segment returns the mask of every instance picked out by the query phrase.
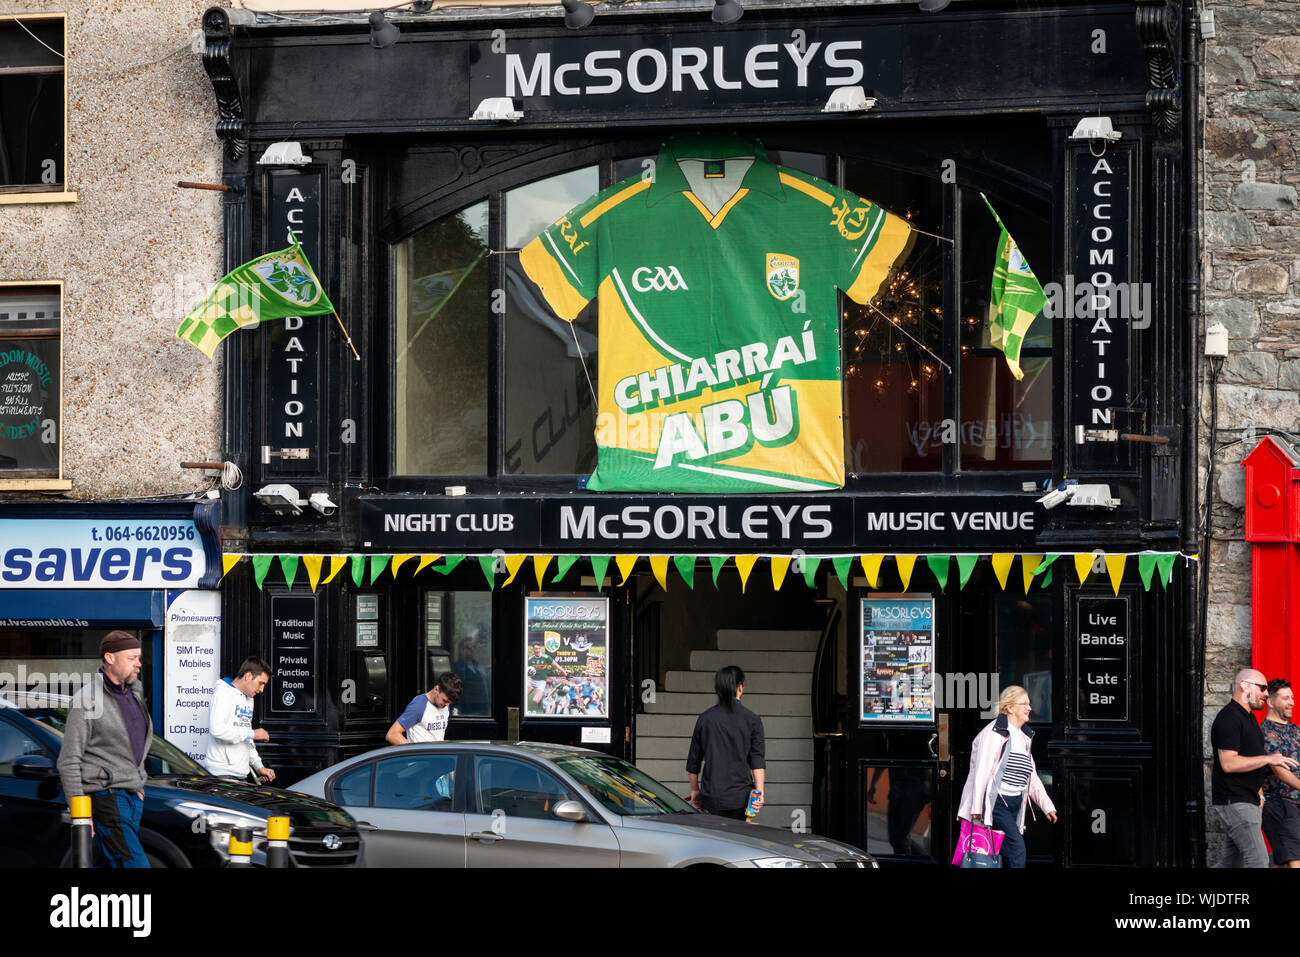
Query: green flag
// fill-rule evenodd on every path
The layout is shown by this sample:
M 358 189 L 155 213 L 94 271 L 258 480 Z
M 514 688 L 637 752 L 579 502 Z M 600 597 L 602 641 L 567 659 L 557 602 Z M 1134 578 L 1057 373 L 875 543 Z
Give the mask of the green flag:
M 987 199 L 981 195 L 1000 228 L 991 286 L 989 312 L 989 333 L 992 346 L 1003 352 L 1009 368 L 1017 380 L 1024 378 L 1019 363 L 1021 344 L 1032 323 L 1048 300 L 1042 287 L 1005 226 Z
M 221 341 L 235 331 L 273 319 L 333 313 L 334 308 L 299 244 L 264 255 L 242 265 L 225 276 L 207 296 L 181 323 L 176 332 L 177 337 L 192 344 L 210 358 Z

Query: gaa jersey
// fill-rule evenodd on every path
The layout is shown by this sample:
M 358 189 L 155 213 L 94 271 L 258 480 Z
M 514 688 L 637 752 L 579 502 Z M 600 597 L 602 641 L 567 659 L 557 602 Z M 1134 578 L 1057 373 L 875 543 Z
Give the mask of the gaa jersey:
M 592 490 L 720 492 L 820 490 L 844 485 L 840 339 L 837 287 L 861 304 L 871 300 L 912 239 L 909 224 L 873 203 L 816 177 L 770 163 L 758 141 L 738 136 L 699 136 L 670 140 L 659 154 L 653 173 L 626 179 L 577 206 L 521 250 L 520 264 L 559 317 L 571 323 L 593 298 L 598 300 L 597 467 L 588 485 Z

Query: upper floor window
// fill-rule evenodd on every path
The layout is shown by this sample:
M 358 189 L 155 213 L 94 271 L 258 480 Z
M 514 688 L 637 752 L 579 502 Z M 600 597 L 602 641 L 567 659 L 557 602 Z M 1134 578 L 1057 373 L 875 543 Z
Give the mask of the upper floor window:
M 0 284 L 0 480 L 58 478 L 60 474 L 61 373 L 61 291 L 58 285 Z
M 0 20 L 0 198 L 7 194 L 42 192 L 62 192 L 65 180 L 65 22 L 63 18 L 8 16 Z

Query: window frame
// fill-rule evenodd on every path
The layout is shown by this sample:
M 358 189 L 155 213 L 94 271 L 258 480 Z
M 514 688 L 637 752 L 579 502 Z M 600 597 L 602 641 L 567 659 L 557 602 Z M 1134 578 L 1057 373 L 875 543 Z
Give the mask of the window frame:
M 58 440 L 58 463 L 56 476 L 21 476 L 7 477 L 4 470 L 0 470 L 0 491 L 19 491 L 30 490 L 53 491 L 67 491 L 73 489 L 72 481 L 64 478 L 63 470 L 64 390 L 65 381 L 64 372 L 63 326 L 64 284 L 62 280 L 15 280 L 0 282 L 0 291 L 8 288 L 49 286 L 55 288 L 59 299 L 60 319 L 56 335 L 32 335 L 29 330 L 26 335 L 13 335 L 12 339 L 29 338 L 57 338 L 59 362 L 59 396 L 57 418 Z M 0 329 L 0 344 L 10 338 Z
M 18 184 L 9 186 L 0 185 L 0 205 L 74 203 L 78 201 L 77 192 L 68 189 L 69 177 L 68 162 L 69 132 L 68 81 L 67 59 L 68 41 L 67 14 L 59 12 L 43 13 L 6 14 L 7 22 L 29 23 L 57 21 L 61 24 L 62 42 L 62 66 L 57 70 L 62 76 L 62 138 L 61 179 L 56 189 L 37 183 Z

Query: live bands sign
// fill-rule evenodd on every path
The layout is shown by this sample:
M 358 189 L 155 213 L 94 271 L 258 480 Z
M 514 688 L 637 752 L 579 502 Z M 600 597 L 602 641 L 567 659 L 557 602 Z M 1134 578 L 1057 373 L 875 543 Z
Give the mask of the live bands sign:
M 724 501 L 709 496 L 520 498 L 516 497 L 417 497 L 360 499 L 360 537 L 364 548 L 412 551 L 537 551 L 670 552 L 706 554 L 803 550 L 812 553 L 883 550 L 892 548 L 961 550 L 1032 548 L 1042 515 L 1031 496 L 950 496 L 825 497 L 729 497 Z

